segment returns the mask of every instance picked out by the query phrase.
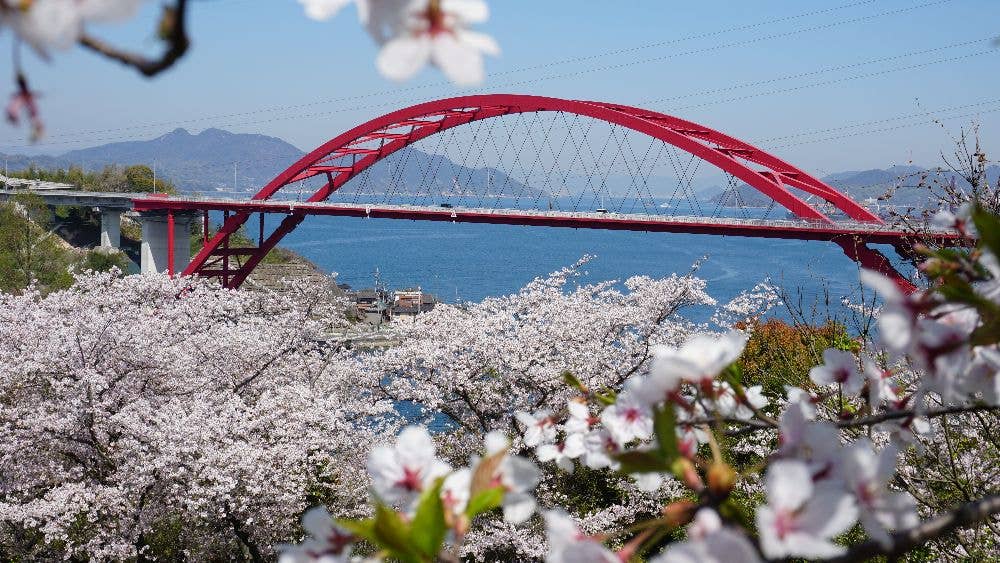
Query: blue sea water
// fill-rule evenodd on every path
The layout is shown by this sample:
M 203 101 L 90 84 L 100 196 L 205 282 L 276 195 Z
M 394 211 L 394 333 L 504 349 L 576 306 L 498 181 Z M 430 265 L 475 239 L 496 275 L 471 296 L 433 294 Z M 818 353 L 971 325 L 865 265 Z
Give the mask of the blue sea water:
M 585 266 L 581 283 L 624 279 L 636 275 L 662 276 L 689 273 L 693 264 L 701 262 L 697 275 L 707 281 L 709 293 L 721 303 L 767 279 L 792 293 L 801 293 L 806 303 L 837 308 L 841 297 L 859 295 L 858 267 L 834 243 L 703 235 L 610 231 L 563 228 L 428 222 L 310 216 L 280 244 L 297 252 L 327 272 L 338 272 L 338 281 L 356 288 L 372 287 L 376 269 L 383 283 L 390 288 L 419 286 L 446 302 L 471 301 L 513 293 L 535 278 L 572 264 L 586 254 L 596 257 Z

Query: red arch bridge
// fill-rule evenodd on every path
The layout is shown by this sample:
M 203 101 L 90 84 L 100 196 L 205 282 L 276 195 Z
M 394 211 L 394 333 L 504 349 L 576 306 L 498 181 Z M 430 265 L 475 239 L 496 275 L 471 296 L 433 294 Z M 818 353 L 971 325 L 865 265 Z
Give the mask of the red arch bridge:
M 893 277 L 904 290 L 913 291 L 914 287 L 873 244 L 891 244 L 901 255 L 912 256 L 913 232 L 887 225 L 880 216 L 808 173 L 763 150 L 708 127 L 654 111 L 614 104 L 524 95 L 493 94 L 459 97 L 422 103 L 383 115 L 340 134 L 295 162 L 248 200 L 151 196 L 134 199 L 134 211 L 166 217 L 168 272 L 218 278 L 225 287 L 238 287 L 272 249 L 309 215 L 318 215 L 723 235 L 828 241 L 839 245 L 855 262 Z M 191 212 L 202 212 L 206 235 L 202 250 L 187 264 L 173 233 L 179 217 L 190 222 Z M 726 176 L 729 185 L 712 205 L 694 195 L 694 177 L 703 162 L 714 166 Z M 677 185 L 667 203 L 655 204 L 653 171 L 659 166 L 674 173 Z M 928 234 L 940 244 L 962 244 L 959 234 L 939 229 Z M 257 245 L 236 245 L 236 233 L 251 230 L 256 230 Z M 222 212 L 222 226 L 209 238 L 208 212 Z M 284 216 L 273 232 L 265 232 L 264 214 Z

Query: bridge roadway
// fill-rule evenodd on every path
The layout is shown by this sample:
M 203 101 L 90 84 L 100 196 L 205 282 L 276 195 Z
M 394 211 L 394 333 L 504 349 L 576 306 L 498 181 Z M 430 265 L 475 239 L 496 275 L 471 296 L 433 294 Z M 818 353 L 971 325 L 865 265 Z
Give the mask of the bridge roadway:
M 914 237 L 913 233 L 888 225 L 847 220 L 829 223 L 821 221 L 726 218 L 606 212 L 578 212 L 551 210 L 532 210 L 505 208 L 336 203 L 328 202 L 301 202 L 282 200 L 243 200 L 212 198 L 138 197 L 133 200 L 134 210 L 139 212 L 170 211 L 180 212 L 203 211 L 222 211 L 234 213 L 256 213 L 318 215 L 471 223 L 477 223 L 681 233 L 831 241 L 841 238 L 852 238 L 874 244 L 896 244 Z M 945 244 L 961 243 L 962 237 L 953 230 L 935 229 L 922 234 Z
M 479 223 L 702 234 L 829 241 L 848 236 L 873 244 L 892 244 L 913 238 L 913 234 L 894 226 L 849 220 L 837 221 L 831 223 L 798 219 L 751 219 L 606 212 L 582 212 L 480 207 L 457 207 L 319 202 L 302 202 L 275 199 L 265 200 L 244 200 L 228 198 L 158 196 L 142 193 L 96 192 L 69 190 L 31 191 L 52 205 L 97 207 L 101 209 L 144 212 L 187 212 L 226 211 L 230 212 L 342 216 L 450 222 Z M 956 231 L 945 229 L 933 229 L 924 233 L 942 244 L 962 244 L 962 238 Z M 27 192 L 20 190 L 0 190 L 0 201 L 4 201 L 17 194 Z
M 76 190 L 52 189 L 30 189 L 26 190 L 20 189 L 0 189 L 0 201 L 5 201 L 18 195 L 31 194 L 39 197 L 52 206 L 91 207 L 128 211 L 133 209 L 133 201 L 147 196 L 149 194 L 141 193 L 119 192 L 96 192 Z

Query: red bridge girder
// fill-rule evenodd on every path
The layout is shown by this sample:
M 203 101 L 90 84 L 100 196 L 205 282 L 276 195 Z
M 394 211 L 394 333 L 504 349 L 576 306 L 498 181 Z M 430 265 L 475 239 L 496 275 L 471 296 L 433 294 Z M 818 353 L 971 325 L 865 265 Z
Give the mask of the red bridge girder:
M 289 184 L 316 176 L 325 177 L 326 182 L 308 198 L 307 202 L 321 202 L 370 166 L 399 150 L 437 133 L 473 122 L 511 114 L 547 111 L 571 113 L 618 125 L 659 139 L 714 165 L 768 196 L 795 215 L 806 220 L 832 223 L 830 218 L 787 188 L 792 187 L 827 201 L 855 221 L 882 224 L 880 218 L 824 182 L 759 148 L 699 124 L 645 109 L 608 103 L 511 94 L 486 94 L 430 101 L 392 112 L 357 126 L 341 134 L 307 154 L 276 177 L 253 196 L 252 201 L 268 200 Z M 251 212 L 241 210 L 226 218 L 218 232 L 191 261 L 183 274 L 219 276 L 226 287 L 238 287 L 271 249 L 304 219 L 304 213 L 293 213 L 287 216 L 273 233 L 261 242 L 256 252 L 234 269 L 229 268 L 229 237 L 249 219 Z M 875 250 L 844 244 L 843 249 L 853 259 L 873 264 L 888 264 L 888 260 Z M 896 273 L 897 283 L 912 291 L 912 285 Z M 221 260 L 223 268 L 211 264 L 213 258 Z M 377 143 L 377 147 L 360 147 L 366 143 Z

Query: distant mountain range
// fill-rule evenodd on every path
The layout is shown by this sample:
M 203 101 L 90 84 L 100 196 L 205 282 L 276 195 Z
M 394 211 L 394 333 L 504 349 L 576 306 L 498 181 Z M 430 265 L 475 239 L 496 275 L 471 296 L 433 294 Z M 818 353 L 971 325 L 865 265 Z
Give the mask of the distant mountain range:
M 948 183 L 954 180 L 959 187 L 966 182 L 953 172 L 914 166 L 893 166 L 887 169 L 875 169 L 860 171 L 850 171 L 834 173 L 820 179 L 860 202 L 881 197 L 891 188 L 900 186 L 886 203 L 894 205 L 921 207 L 927 203 L 928 194 L 927 190 L 914 188 L 922 181 L 929 183 L 935 180 L 941 183 Z M 769 198 L 750 186 L 743 184 L 736 190 L 731 189 L 715 192 L 710 199 L 711 203 L 727 207 L 736 207 L 739 201 L 748 206 L 767 206 L 772 202 Z M 995 182 L 1000 176 L 1000 166 L 993 165 L 987 168 L 987 177 Z
M 236 191 L 253 193 L 306 153 L 280 138 L 257 134 L 240 134 L 212 128 L 194 135 L 181 127 L 152 140 L 120 142 L 71 151 L 58 156 L 38 155 L 3 155 L 10 170 L 22 170 L 33 164 L 45 170 L 80 166 L 87 170 L 100 169 L 107 165 L 155 164 L 157 173 L 171 180 L 181 192 L 233 191 L 235 180 Z M 493 191 L 536 197 L 542 192 L 528 187 L 494 168 L 470 168 L 458 165 L 439 155 L 432 155 L 411 147 L 397 151 L 389 160 L 378 163 L 365 174 L 344 186 L 343 192 L 382 193 L 386 191 L 439 193 L 471 192 L 489 185 Z M 393 163 L 406 162 L 401 174 Z M 453 178 L 460 178 L 463 188 L 457 187 Z
M 91 171 L 109 165 L 155 164 L 158 175 L 173 181 L 181 192 L 204 192 L 231 191 L 234 185 L 234 163 L 237 191 L 253 193 L 306 153 L 282 139 L 258 134 L 240 134 L 212 128 L 194 134 L 179 128 L 151 140 L 122 142 L 75 150 L 56 156 L 2 155 L 11 170 L 21 170 L 32 164 L 45 169 L 67 168 L 76 165 Z M 342 188 L 342 193 L 425 195 L 489 193 L 535 199 L 549 195 L 546 191 L 528 186 L 496 168 L 462 166 L 445 157 L 410 147 L 375 165 Z M 702 176 L 682 185 L 676 178 L 655 176 L 639 179 L 617 173 L 587 177 L 572 175 L 561 177 L 542 171 L 544 187 L 554 196 L 565 196 L 567 192 L 600 202 L 599 193 L 610 194 L 611 199 L 626 194 L 631 198 L 686 199 L 691 197 L 720 206 L 768 206 L 772 200 L 745 184 L 735 190 L 723 187 L 719 176 Z M 840 172 L 828 175 L 823 180 L 859 201 L 880 196 L 904 179 L 906 185 L 913 185 L 929 170 L 918 166 L 894 166 L 886 169 Z M 922 205 L 927 196 L 925 191 L 904 188 L 897 191 L 889 203 L 900 205 Z M 1000 166 L 991 166 L 988 173 L 991 180 L 1000 176 Z M 302 187 L 307 191 L 321 180 L 315 179 Z M 950 181 L 953 174 L 942 174 L 942 181 Z

